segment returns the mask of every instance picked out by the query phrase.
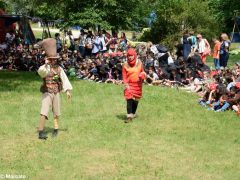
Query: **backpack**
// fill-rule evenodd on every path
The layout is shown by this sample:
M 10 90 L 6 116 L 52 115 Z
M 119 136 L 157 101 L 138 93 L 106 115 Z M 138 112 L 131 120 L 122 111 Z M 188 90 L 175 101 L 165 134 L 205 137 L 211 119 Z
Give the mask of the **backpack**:
M 168 49 L 164 46 L 160 44 L 156 45 L 156 47 L 160 54 L 161 53 L 167 53 L 168 51 Z
M 197 43 L 197 41 L 195 36 L 191 36 L 190 40 L 191 38 L 191 43 L 192 45 L 196 45 Z

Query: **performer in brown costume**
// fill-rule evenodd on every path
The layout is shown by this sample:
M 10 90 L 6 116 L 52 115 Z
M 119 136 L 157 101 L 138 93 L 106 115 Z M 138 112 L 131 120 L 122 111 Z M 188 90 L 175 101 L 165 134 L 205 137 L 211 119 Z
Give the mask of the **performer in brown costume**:
M 54 115 L 54 124 L 53 137 L 56 137 L 58 133 L 59 124 L 60 110 L 60 93 L 61 91 L 66 92 L 67 96 L 70 100 L 71 94 L 72 86 L 67 77 L 63 69 L 59 66 L 57 62 L 58 58 L 57 55 L 56 40 L 52 38 L 48 38 L 38 43 L 39 46 L 43 48 L 46 54 L 46 57 L 45 64 L 41 66 L 38 70 L 38 74 L 43 78 L 43 84 L 40 89 L 43 94 L 42 95 L 42 105 L 40 115 L 40 119 L 38 128 L 39 134 L 39 139 L 47 139 L 47 135 L 45 134 L 44 130 L 46 119 L 48 119 L 48 115 L 50 107 L 51 107 Z

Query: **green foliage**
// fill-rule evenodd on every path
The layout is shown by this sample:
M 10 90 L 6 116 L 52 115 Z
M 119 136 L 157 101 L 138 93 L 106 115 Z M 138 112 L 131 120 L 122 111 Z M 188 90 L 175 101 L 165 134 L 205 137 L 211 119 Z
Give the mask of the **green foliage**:
M 105 17 L 106 19 L 110 24 L 112 26 L 117 29 L 131 29 L 133 28 L 135 23 L 137 23 L 142 22 L 143 18 L 146 14 L 145 15 L 146 11 L 144 10 L 148 8 L 143 9 L 144 5 L 145 7 L 146 5 L 145 1 L 137 0 L 116 0 L 116 3 L 112 5 L 109 4 L 109 5 L 104 6 L 106 13 L 107 16 Z
M 117 30 L 122 29 L 129 29 L 133 28 L 134 24 L 143 23 L 143 18 L 148 10 L 145 6 L 146 4 L 146 0 L 143 1 L 139 0 L 98 0 L 100 1 L 90 0 L 81 1 L 77 0 L 58 0 L 60 1 L 54 0 L 53 1 L 47 0 L 22 0 L 24 1 L 16 0 L 8 0 L 9 5 L 13 5 L 16 13 L 22 14 L 26 14 L 43 18 L 48 20 L 61 19 L 65 20 L 64 26 L 80 25 L 86 28 L 94 28 L 99 25 L 104 28 L 112 28 Z
M 214 36 L 218 33 L 219 29 L 217 29 L 218 25 L 211 12 L 208 6 L 208 2 L 199 0 L 193 0 L 189 1 L 181 0 L 175 1 L 177 0 L 171 0 L 167 1 L 159 1 L 155 4 L 157 12 L 157 21 L 153 25 L 150 32 L 142 35 L 142 40 L 151 39 L 155 44 L 160 42 L 170 47 L 174 45 L 174 42 L 179 40 L 179 39 L 186 30 L 193 30 L 198 33 L 202 33 L 204 35 L 208 38 L 210 38 Z
M 34 5 L 34 4 L 32 0 L 28 1 L 30 0 L 5 0 L 5 2 L 9 7 L 10 5 L 13 12 L 11 13 L 25 15 L 30 15 L 32 12 Z
M 74 13 L 69 13 L 68 15 L 68 19 L 65 23 L 64 26 L 79 25 L 84 28 L 88 28 L 90 27 L 94 28 L 98 25 L 100 25 L 102 28 L 109 29 L 111 28 L 110 24 L 105 20 L 104 21 L 104 16 L 105 18 L 106 14 L 104 11 L 96 10 L 92 7 L 91 8 L 87 8 L 82 11 Z
M 52 20 L 59 19 L 63 17 L 61 14 L 62 13 L 61 8 L 61 2 L 58 6 L 51 4 L 46 3 L 48 2 L 44 2 L 35 7 L 37 9 L 34 9 L 34 16 L 36 16 L 42 18 L 44 20 Z
M 227 32 L 227 33 L 231 32 L 234 24 L 234 18 L 236 15 L 240 16 L 240 5 L 239 0 L 209 0 L 209 5 L 212 10 L 214 13 L 216 19 L 220 24 L 220 28 L 222 32 Z
M 6 5 L 7 6 L 5 2 L 1 1 L 0 2 L 0 9 L 6 9 Z
M 217 35 L 221 32 L 230 32 L 233 26 L 233 18 L 236 14 L 236 10 L 240 10 L 240 5 L 239 0 L 96 0 L 30 0 L 3 0 L 14 13 L 40 17 L 49 20 L 63 19 L 66 22 L 60 25 L 66 27 L 66 26 L 79 25 L 85 28 L 96 28 L 96 25 L 106 29 L 125 30 L 132 30 L 138 27 L 142 28 L 147 27 L 146 20 L 151 12 L 154 11 L 157 13 L 157 19 L 150 32 L 145 32 L 141 38 L 141 40 L 149 41 L 150 40 L 156 43 L 162 42 L 161 43 L 172 46 L 174 42 L 179 40 L 185 30 L 193 30 L 196 32 L 203 34 L 209 39 Z

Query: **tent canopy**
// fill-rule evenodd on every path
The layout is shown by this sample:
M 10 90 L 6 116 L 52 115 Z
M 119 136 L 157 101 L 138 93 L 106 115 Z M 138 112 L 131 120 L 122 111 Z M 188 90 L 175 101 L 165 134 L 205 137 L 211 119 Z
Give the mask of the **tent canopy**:
M 25 42 L 25 43 L 30 44 L 34 44 L 36 41 L 35 37 L 32 31 L 30 24 L 28 20 L 29 18 L 24 16 L 16 15 L 7 15 L 3 14 L 5 15 L 0 15 L 0 29 L 12 30 L 16 28 L 14 24 L 15 23 L 17 22 L 19 24 L 19 28 L 23 35 Z M 0 35 L 2 40 L 0 41 L 4 41 L 5 39 L 5 34 L 8 32 L 6 31 L 0 31 Z
M 18 22 L 19 20 L 20 22 L 20 16 L 16 15 L 0 15 L 0 19 L 4 19 L 5 21 L 4 25 L 5 23 L 5 27 L 7 27 L 13 24 L 14 23 Z

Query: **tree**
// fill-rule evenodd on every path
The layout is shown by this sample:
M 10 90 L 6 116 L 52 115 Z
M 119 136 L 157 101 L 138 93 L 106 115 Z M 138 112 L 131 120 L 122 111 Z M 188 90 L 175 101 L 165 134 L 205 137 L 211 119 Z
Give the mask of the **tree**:
M 219 22 L 222 32 L 231 32 L 234 24 L 234 19 L 235 15 L 236 15 L 240 16 L 240 5 L 239 0 L 209 0 L 209 5 L 212 10 L 214 13 L 216 20 Z
M 189 1 L 181 0 L 169 0 L 167 1 L 162 0 L 158 1 L 155 1 L 154 5 L 156 9 L 155 10 L 157 13 L 157 20 L 153 25 L 150 31 L 143 36 L 141 40 L 152 40 L 155 44 L 160 42 L 168 46 L 173 46 L 175 41 L 179 41 L 179 37 L 181 37 L 186 30 L 193 30 L 196 32 L 201 33 L 207 37 L 207 38 L 211 38 L 217 34 L 219 30 L 215 27 L 218 27 L 218 24 L 210 10 L 207 1 L 201 0 L 193 0 Z
M 5 2 L 1 1 L 0 2 L 0 9 L 6 9 L 7 4 Z
M 99 25 L 104 28 L 125 29 L 129 29 L 134 27 L 134 23 L 142 22 L 142 20 L 145 15 L 143 10 L 145 5 L 146 0 L 143 1 L 139 0 L 86 0 L 82 1 L 78 0 L 6 0 L 8 4 L 13 6 L 16 13 L 34 16 L 36 16 L 47 19 L 64 19 L 65 23 L 61 25 L 66 26 L 79 25 L 88 28 L 92 27 L 93 28 Z

